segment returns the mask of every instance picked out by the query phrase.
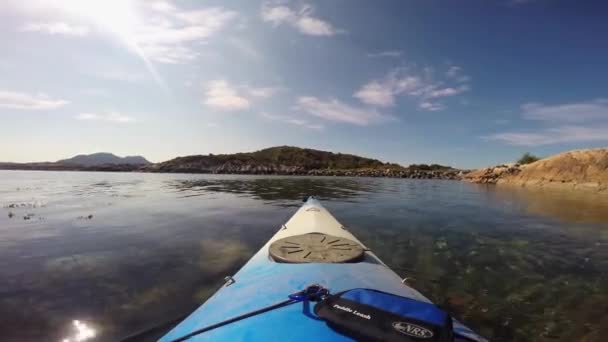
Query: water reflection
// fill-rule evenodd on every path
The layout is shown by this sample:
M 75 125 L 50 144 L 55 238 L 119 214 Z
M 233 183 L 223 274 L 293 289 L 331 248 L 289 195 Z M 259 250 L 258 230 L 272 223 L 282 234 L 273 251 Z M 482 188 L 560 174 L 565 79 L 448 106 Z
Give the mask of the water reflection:
M 608 196 L 605 194 L 600 194 L 591 192 L 568 190 L 533 188 L 535 187 L 526 188 L 519 186 L 500 185 L 499 187 L 490 186 L 485 188 L 494 196 L 505 202 L 522 206 L 529 214 L 542 215 L 568 222 L 579 223 L 604 223 L 608 222 Z
M 114 340 L 192 311 L 221 285 L 225 276 L 233 274 L 253 255 L 294 211 L 303 197 L 314 193 L 361 240 L 402 276 L 416 279 L 411 284 L 493 341 L 570 340 L 595 341 L 608 334 L 608 225 L 608 206 L 595 198 L 522 189 L 479 187 L 461 182 L 357 178 L 258 177 L 246 176 L 20 172 L 0 174 L 0 291 L 0 340 L 27 341 L 74 339 L 75 332 L 57 332 L 69 318 L 77 317 L 96 333 L 96 340 Z M 22 220 L 30 212 L 36 219 Z
M 369 179 L 363 182 L 353 178 L 330 178 L 316 177 L 312 178 L 294 177 L 242 177 L 244 178 L 212 179 L 207 178 L 178 180 L 167 183 L 171 187 L 177 189 L 185 197 L 199 196 L 211 193 L 229 193 L 250 196 L 254 198 L 276 203 L 285 206 L 297 206 L 301 200 L 311 195 L 315 196 L 322 200 L 340 199 L 348 201 L 367 193 L 378 189 L 379 182 Z

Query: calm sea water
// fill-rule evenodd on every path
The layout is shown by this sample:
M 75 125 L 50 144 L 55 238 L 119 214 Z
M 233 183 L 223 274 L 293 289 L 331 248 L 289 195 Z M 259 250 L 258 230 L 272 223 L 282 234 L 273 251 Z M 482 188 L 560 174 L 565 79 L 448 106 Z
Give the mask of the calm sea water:
M 492 340 L 546 341 L 599 341 L 608 336 L 608 200 L 604 197 L 571 193 L 480 186 L 452 181 L 355 178 L 328 178 L 109 173 L 0 171 L 0 341 L 60 340 L 74 334 L 73 320 L 79 320 L 96 331 L 98 341 L 110 341 L 193 310 L 260 248 L 295 211 L 305 195 L 317 195 L 336 217 L 401 276 L 414 278 L 409 282 L 430 298 L 449 309 L 452 314 Z

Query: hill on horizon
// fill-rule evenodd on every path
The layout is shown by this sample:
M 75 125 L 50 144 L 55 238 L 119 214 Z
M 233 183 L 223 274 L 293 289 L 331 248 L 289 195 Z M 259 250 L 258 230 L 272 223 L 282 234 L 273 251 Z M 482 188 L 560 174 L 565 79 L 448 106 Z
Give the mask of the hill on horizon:
M 153 164 L 142 156 L 132 156 L 120 157 L 108 152 L 98 152 L 100 153 L 86 154 L 80 154 L 68 159 L 63 159 L 56 162 L 57 164 L 70 165 L 91 166 L 112 165 L 110 164 L 119 165 L 148 165 Z
M 234 170 L 265 169 L 272 171 L 288 168 L 300 170 L 311 170 L 330 169 L 334 170 L 357 169 L 404 168 L 397 164 L 385 163 L 376 159 L 367 158 L 349 154 L 338 153 L 291 146 L 277 146 L 255 151 L 230 154 L 222 154 L 196 155 L 179 157 L 163 162 L 152 165 L 153 171 L 184 172 L 200 171 L 213 172 Z

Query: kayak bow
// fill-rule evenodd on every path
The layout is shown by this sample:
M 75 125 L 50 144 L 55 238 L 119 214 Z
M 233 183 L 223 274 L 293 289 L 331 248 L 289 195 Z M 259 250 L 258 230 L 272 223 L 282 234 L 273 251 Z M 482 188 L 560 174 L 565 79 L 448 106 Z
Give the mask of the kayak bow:
M 163 337 L 159 341 L 171 342 L 189 335 L 188 341 L 353 341 L 353 339 L 335 331 L 313 313 L 312 304 L 305 300 L 303 304 L 275 306 L 293 299 L 287 296 L 315 284 L 334 293 L 357 288 L 370 289 L 427 303 L 431 302 L 416 290 L 404 284 L 399 276 L 389 268 L 342 225 L 312 196 L 251 259 L 220 289 L 202 305 Z M 455 341 L 487 341 L 454 319 L 453 326 Z M 205 332 L 191 336 L 196 330 Z M 260 310 L 273 306 L 272 310 Z M 218 324 L 222 322 L 231 324 Z

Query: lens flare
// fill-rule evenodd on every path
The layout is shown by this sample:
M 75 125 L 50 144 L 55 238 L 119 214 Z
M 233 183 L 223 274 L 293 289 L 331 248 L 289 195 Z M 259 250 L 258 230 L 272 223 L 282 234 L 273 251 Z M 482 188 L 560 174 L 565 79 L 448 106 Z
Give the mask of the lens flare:
M 73 320 L 72 324 L 74 333 L 69 337 L 63 339 L 62 342 L 83 342 L 96 337 L 96 331 L 85 323 L 78 320 Z

